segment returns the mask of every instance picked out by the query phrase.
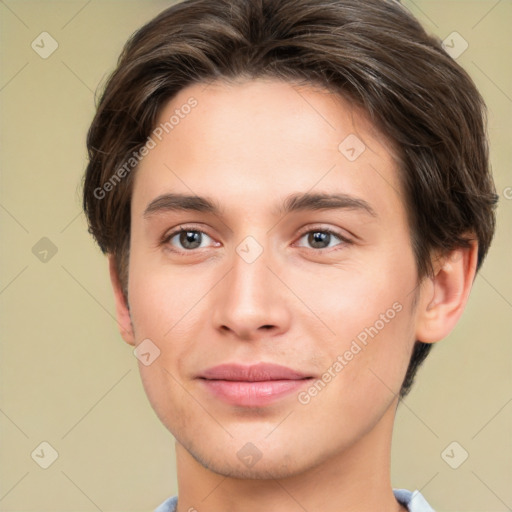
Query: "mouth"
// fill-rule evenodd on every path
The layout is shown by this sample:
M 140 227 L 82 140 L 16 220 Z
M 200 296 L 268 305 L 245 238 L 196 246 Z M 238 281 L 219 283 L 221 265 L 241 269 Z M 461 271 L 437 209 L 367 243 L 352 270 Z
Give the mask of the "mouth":
M 248 366 L 236 364 L 225 364 L 210 368 L 201 373 L 198 378 L 209 394 L 229 404 L 247 407 L 258 407 L 267 405 L 285 397 L 309 383 L 313 376 L 282 366 L 269 363 L 261 363 Z

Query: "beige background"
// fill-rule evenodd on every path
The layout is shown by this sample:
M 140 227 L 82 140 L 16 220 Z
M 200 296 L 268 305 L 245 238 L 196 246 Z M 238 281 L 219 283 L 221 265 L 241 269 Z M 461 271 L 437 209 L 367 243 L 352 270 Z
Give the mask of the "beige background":
M 118 335 L 105 259 L 88 235 L 80 206 L 79 184 L 85 167 L 85 134 L 94 112 L 94 91 L 113 68 L 124 41 L 137 28 L 171 3 L 167 1 L 38 1 L 0 0 L 1 38 L 1 157 L 0 224 L 1 229 L 0 304 L 1 309 L 0 410 L 1 457 L 0 470 L 0 509 L 4 511 L 130 511 L 149 510 L 177 491 L 174 466 L 174 441 L 153 412 L 145 398 L 132 350 Z M 489 108 L 493 166 L 500 200 L 498 233 L 484 268 L 476 280 L 467 310 L 453 334 L 436 346 L 420 373 L 416 386 L 399 408 L 393 450 L 393 486 L 421 490 L 437 511 L 503 511 L 512 508 L 512 394 L 511 379 L 512 275 L 510 271 L 512 200 L 512 142 L 511 1 L 414 1 L 404 2 L 429 30 L 443 38 L 457 30 L 470 45 L 457 60 L 468 70 L 485 97 Z M 48 469 L 42 469 L 30 456 L 43 440 L 51 444 L 60 456 Z M 33 40 L 45 30 L 58 42 L 58 49 L 45 60 L 30 47 Z M 470 455 L 461 466 L 453 470 L 440 455 L 453 440 L 461 445 L 449 454 L 457 461 L 465 449 Z M 59 251 L 42 262 L 31 250 L 45 236 Z

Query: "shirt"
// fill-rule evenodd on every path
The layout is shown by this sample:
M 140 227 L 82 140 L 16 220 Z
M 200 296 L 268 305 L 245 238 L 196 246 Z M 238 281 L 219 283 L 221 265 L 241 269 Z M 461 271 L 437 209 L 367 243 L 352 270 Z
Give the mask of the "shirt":
M 417 489 L 413 492 L 403 489 L 393 489 L 394 496 L 400 504 L 407 506 L 407 510 L 410 512 L 435 512 L 433 508 L 428 503 L 419 491 Z M 176 512 L 178 496 L 174 496 L 169 498 L 156 508 L 154 512 Z

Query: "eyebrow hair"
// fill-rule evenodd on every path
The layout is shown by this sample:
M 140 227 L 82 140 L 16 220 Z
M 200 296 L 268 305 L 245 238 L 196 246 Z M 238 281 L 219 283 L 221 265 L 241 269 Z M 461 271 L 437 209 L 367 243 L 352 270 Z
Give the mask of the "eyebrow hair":
M 361 211 L 375 217 L 379 216 L 366 200 L 346 194 L 340 193 L 329 194 L 325 193 L 296 193 L 287 196 L 281 205 L 274 210 L 274 214 L 282 215 L 297 211 L 314 210 L 344 209 Z M 171 211 L 193 211 L 213 214 L 219 216 L 223 215 L 224 209 L 215 201 L 207 197 L 173 193 L 168 193 L 157 197 L 148 204 L 143 215 L 146 218 L 156 214 Z
M 310 210 L 341 209 L 359 210 L 368 214 L 374 217 L 379 217 L 374 209 L 365 200 L 347 194 L 339 193 L 330 194 L 326 193 L 297 193 L 289 196 L 284 200 L 283 205 L 278 208 L 276 213 L 280 214 L 284 214 L 295 211 Z
M 162 213 L 168 211 L 193 211 L 216 214 L 217 215 L 222 214 L 223 209 L 210 198 L 193 195 L 189 195 L 172 193 L 170 193 L 159 196 L 149 203 L 144 212 L 143 216 L 148 217 L 158 213 Z

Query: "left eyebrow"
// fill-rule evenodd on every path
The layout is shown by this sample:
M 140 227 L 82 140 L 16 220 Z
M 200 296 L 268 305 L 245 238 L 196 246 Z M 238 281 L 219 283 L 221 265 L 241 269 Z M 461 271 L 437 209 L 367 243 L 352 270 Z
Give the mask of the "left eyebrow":
M 351 195 L 340 193 L 329 194 L 327 193 L 297 193 L 286 197 L 282 205 L 276 210 L 276 214 L 281 215 L 296 211 L 313 210 L 346 209 L 360 211 L 375 217 L 379 217 L 376 212 L 369 203 L 362 199 Z
M 360 211 L 374 217 L 379 217 L 369 203 L 362 199 L 351 195 L 340 193 L 331 194 L 325 193 L 295 193 L 286 197 L 281 205 L 273 211 L 276 216 L 298 211 L 313 210 L 343 209 Z M 224 211 L 220 204 L 207 197 L 170 193 L 159 196 L 150 202 L 146 208 L 143 215 L 145 218 L 168 211 L 193 211 L 211 214 L 222 217 Z

